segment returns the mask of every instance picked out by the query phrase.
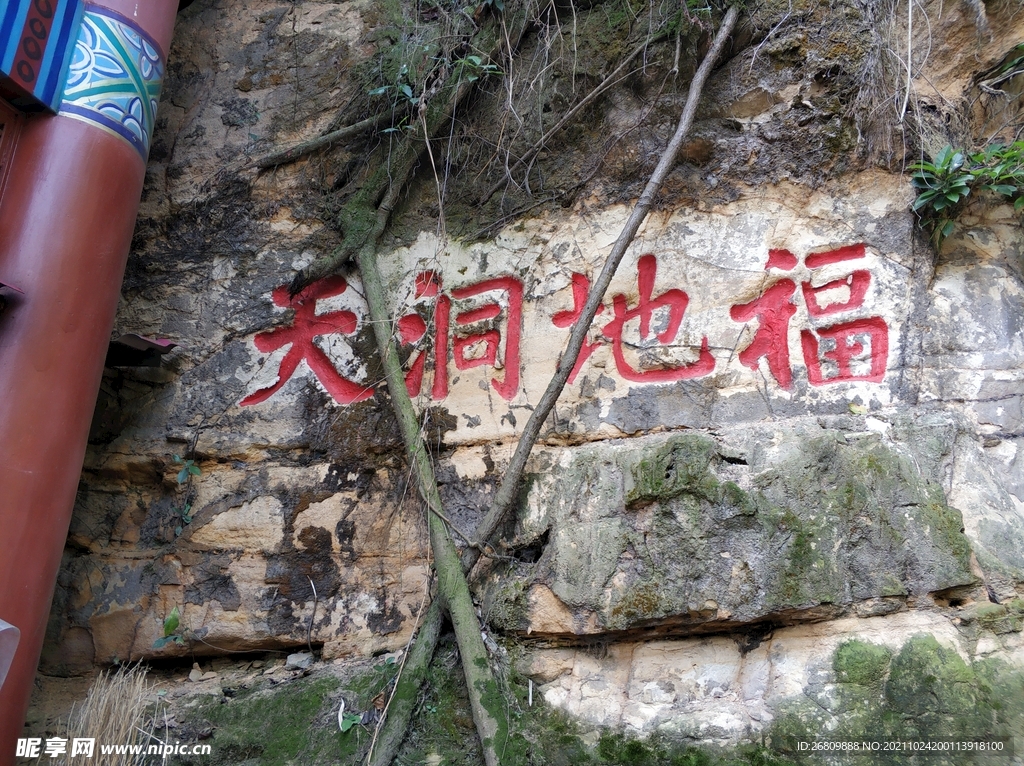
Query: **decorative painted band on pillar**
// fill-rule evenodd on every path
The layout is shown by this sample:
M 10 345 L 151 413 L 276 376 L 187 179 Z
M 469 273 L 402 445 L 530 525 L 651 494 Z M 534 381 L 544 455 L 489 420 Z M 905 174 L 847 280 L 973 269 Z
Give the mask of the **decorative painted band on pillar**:
M 71 60 L 59 114 L 90 123 L 130 143 L 145 161 L 148 156 L 165 65 L 164 55 L 157 43 L 131 20 L 111 10 L 90 4 L 86 6 Z
M 0 12 L 0 97 L 23 111 L 50 111 L 88 123 L 129 142 L 145 162 L 148 156 L 166 61 L 160 45 L 133 20 L 109 8 L 76 0 L 10 0 Z
M 78 32 L 83 6 L 82 0 L 8 0 L 0 14 L 0 97 L 5 97 L 13 106 L 26 111 L 56 111 L 60 101 L 72 45 Z

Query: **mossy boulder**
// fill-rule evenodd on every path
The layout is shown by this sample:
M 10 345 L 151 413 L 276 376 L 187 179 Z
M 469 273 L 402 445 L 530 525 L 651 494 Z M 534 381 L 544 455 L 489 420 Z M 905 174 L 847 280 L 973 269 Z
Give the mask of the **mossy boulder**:
M 521 541 L 547 541 L 539 560 L 496 579 L 488 598 L 500 628 L 532 630 L 530 610 L 505 606 L 502 601 L 535 587 L 548 588 L 568 609 L 561 633 L 581 633 L 666 627 L 678 632 L 724 628 L 741 621 L 818 619 L 868 599 L 902 599 L 975 583 L 960 512 L 947 505 L 940 483 L 921 469 L 906 446 L 867 433 L 851 439 L 841 431 L 818 428 L 781 437 L 777 457 L 754 471 L 735 458 L 723 459 L 720 444 L 708 435 L 685 432 L 583 446 L 550 461 L 547 474 L 533 477 L 518 532 Z M 510 590 L 509 578 L 521 584 Z
M 997 634 L 1019 633 L 1024 629 L 1024 599 L 1013 599 L 1004 604 L 986 603 L 975 605 L 968 614 L 968 620 L 976 621 L 982 630 L 987 630 Z
M 881 684 L 884 680 L 892 658 L 892 653 L 887 647 L 873 644 L 858 640 L 851 640 L 843 643 L 835 651 L 833 666 L 838 682 L 870 687 Z

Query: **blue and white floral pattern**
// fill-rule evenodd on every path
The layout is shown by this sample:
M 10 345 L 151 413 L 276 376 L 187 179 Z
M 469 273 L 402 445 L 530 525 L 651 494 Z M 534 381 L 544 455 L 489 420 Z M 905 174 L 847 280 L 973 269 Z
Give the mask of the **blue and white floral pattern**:
M 127 19 L 107 9 L 87 5 L 71 62 L 60 111 L 62 115 L 90 122 L 123 138 L 133 145 L 145 161 L 149 150 L 164 70 L 162 55 L 158 47 L 146 34 Z

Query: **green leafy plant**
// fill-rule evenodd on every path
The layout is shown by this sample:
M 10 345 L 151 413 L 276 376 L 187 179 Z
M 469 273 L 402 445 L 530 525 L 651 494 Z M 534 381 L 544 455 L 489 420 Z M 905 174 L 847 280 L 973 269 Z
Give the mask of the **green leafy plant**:
M 179 513 L 181 524 L 175 525 L 175 537 L 182 535 L 184 525 L 190 524 L 193 519 L 192 508 L 192 503 L 185 503 L 182 507 L 174 509 Z
M 403 116 L 396 124 L 390 127 L 380 130 L 380 135 L 395 134 L 405 131 L 411 131 L 415 129 L 415 125 L 410 122 L 408 116 Z
M 482 57 L 475 55 L 469 55 L 455 62 L 455 72 L 458 78 L 470 82 L 474 82 L 484 77 L 491 75 L 499 75 L 503 74 L 501 68 L 494 64 L 490 63 L 484 63 Z
M 912 209 L 920 214 L 937 248 L 954 231 L 956 218 L 963 203 L 975 189 L 990 191 L 1012 200 L 1016 212 L 1024 208 L 1024 141 L 1018 141 L 1009 145 L 993 144 L 981 151 L 971 154 L 946 146 L 930 161 L 921 161 L 911 166 L 913 184 L 919 192 Z
M 183 647 L 186 642 L 185 636 L 179 632 L 180 624 L 180 612 L 176 605 L 163 621 L 163 636 L 154 641 L 153 648 L 158 649 L 162 648 L 169 643 L 175 643 Z
M 185 497 L 189 496 L 189 486 L 193 478 L 202 475 L 201 469 L 196 463 L 194 459 L 184 459 L 178 454 L 173 456 L 174 463 L 182 466 L 175 477 L 179 487 L 185 487 Z M 187 500 L 181 506 L 174 508 L 182 523 L 175 525 L 175 537 L 180 536 L 185 525 L 189 524 L 193 519 L 192 508 L 192 503 Z
M 411 73 L 409 67 L 406 63 L 402 63 L 400 67 L 394 84 L 380 86 L 369 91 L 367 95 L 374 96 L 388 95 L 392 100 L 392 106 L 396 107 L 404 104 L 412 108 L 419 104 L 419 98 L 414 93 L 413 87 L 410 81 Z
M 360 723 L 362 718 L 360 714 L 354 713 L 345 713 L 342 717 L 339 724 L 341 732 L 345 733 L 352 729 L 356 725 Z
M 179 485 L 185 484 L 190 476 L 198 476 L 202 473 L 199 467 L 193 459 L 182 459 L 180 455 L 173 455 L 174 462 L 183 466 L 177 475 L 176 480 Z

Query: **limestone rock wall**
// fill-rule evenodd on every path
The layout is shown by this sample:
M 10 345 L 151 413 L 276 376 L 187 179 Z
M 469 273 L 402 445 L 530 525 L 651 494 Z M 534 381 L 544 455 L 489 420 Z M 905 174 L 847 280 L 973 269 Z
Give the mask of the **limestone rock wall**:
M 837 26 L 834 4 L 798 3 L 795 13 L 767 2 L 754 8 L 710 87 L 690 145 L 615 277 L 577 369 L 536 450 L 506 557 L 487 564 L 477 585 L 490 627 L 522 637 L 531 649 L 526 664 L 548 700 L 596 722 L 726 741 L 762 730 L 797 700 L 838 683 L 828 657 L 851 638 L 897 653 L 920 633 L 959 656 L 1022 663 L 1018 614 L 1024 590 L 1024 254 L 1018 216 L 986 199 L 969 209 L 937 257 L 915 226 L 912 192 L 891 133 L 847 108 L 875 97 L 856 70 L 879 46 L 878 4 L 849 4 Z M 197 0 L 179 19 L 117 331 L 172 338 L 181 345 L 160 368 L 112 369 L 105 377 L 43 658 L 45 672 L 68 673 L 120 659 L 318 645 L 328 657 L 403 647 L 425 602 L 429 573 L 425 528 L 380 381 L 358 274 L 344 271 L 291 299 L 285 288 L 295 271 L 338 242 L 331 211 L 383 132 L 269 172 L 255 171 L 254 156 L 353 120 L 366 105 L 376 52 L 390 43 L 386 3 Z M 460 529 L 473 529 L 554 366 L 583 300 L 685 98 L 685 82 L 665 85 L 673 54 L 669 44 L 538 160 L 537 205 L 515 194 L 474 209 L 476 181 L 474 132 L 497 124 L 507 97 L 524 108 L 531 91 L 486 86 L 447 150 L 454 189 L 446 201 L 447 236 L 438 230 L 434 174 L 426 171 L 406 199 L 382 260 L 409 376 L 438 465 L 447 514 Z M 977 81 L 1024 41 L 1024 17 L 1004 3 L 980 21 L 969 3 L 927 3 L 933 47 L 914 53 L 920 145 L 966 140 L 942 110 L 964 98 L 963 129 L 983 131 L 1017 102 L 979 96 Z M 551 120 L 604 75 L 598 45 L 623 46 L 626 36 L 602 9 L 580 13 L 583 37 L 575 59 L 539 33 L 523 42 L 524 73 L 549 76 Z M 172 608 L 179 607 L 187 646 L 153 647 Z M 177 480 L 188 459 L 201 473 Z M 522 141 L 545 128 L 530 123 Z M 888 151 L 894 171 L 877 165 Z

